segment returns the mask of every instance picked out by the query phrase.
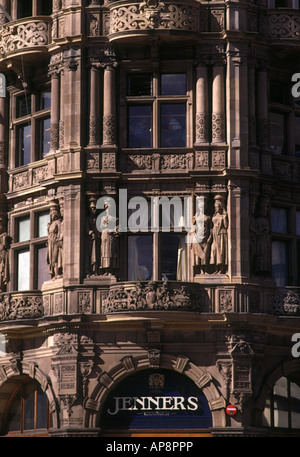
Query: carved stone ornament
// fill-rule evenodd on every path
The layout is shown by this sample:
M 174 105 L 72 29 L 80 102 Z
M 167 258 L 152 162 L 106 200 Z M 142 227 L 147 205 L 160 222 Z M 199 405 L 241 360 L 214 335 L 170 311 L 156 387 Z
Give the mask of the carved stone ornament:
M 42 297 L 38 295 L 20 295 L 2 294 L 0 301 L 0 321 L 12 320 L 25 319 L 33 319 L 40 318 L 44 315 L 43 310 Z
M 141 282 L 131 285 L 130 284 L 122 285 L 118 284 L 110 287 L 110 289 L 103 294 L 102 305 L 102 311 L 105 313 L 110 313 L 126 311 L 161 310 L 171 310 L 200 311 L 206 308 L 206 297 L 205 292 L 195 285 L 180 285 L 171 287 L 166 282 Z
M 43 21 L 32 21 L 19 24 L 12 23 L 8 23 L 3 26 L 1 31 L 0 46 L 0 54 L 5 55 L 20 49 L 25 48 L 39 46 L 47 46 L 49 43 L 49 26 L 47 22 Z
M 288 315 L 293 316 L 300 315 L 300 288 L 281 288 L 277 290 L 275 295 L 272 301 L 272 310 L 273 314 L 282 315 Z

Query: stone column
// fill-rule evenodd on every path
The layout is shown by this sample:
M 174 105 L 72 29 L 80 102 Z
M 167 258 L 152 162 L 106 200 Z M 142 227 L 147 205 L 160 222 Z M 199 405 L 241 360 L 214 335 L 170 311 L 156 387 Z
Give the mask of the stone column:
M 212 143 L 225 143 L 225 119 L 224 96 L 224 69 L 223 65 L 219 64 L 215 64 L 213 70 L 212 96 Z
M 56 151 L 59 147 L 59 132 L 60 110 L 60 75 L 56 72 L 51 73 L 51 126 L 50 147 L 50 151 Z
M 7 107 L 7 103 L 6 98 L 2 97 L 0 97 L 0 168 L 5 168 L 6 164 L 6 156 L 5 152 L 6 146 L 6 135 Z
M 208 142 L 208 100 L 207 77 L 207 69 L 206 65 L 199 64 L 197 67 L 197 71 L 196 96 L 196 134 L 195 145 Z
M 91 66 L 90 71 L 90 102 L 89 125 L 89 146 L 99 145 L 99 70 L 95 66 Z
M 115 102 L 115 67 L 111 64 L 107 64 L 104 69 L 103 97 L 104 100 L 103 105 L 103 141 L 102 146 L 109 147 L 116 147 L 116 122 L 115 115 L 116 111 Z

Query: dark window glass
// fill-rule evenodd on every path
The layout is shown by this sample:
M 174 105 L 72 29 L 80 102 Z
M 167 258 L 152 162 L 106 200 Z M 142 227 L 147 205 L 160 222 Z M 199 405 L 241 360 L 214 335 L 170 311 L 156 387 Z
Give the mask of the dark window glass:
M 41 1 L 40 4 L 40 9 L 39 14 L 42 15 L 46 15 L 48 16 L 52 14 L 52 1 Z
M 296 235 L 299 236 L 300 236 L 300 211 L 297 211 L 296 214 Z
M 20 126 L 18 129 L 18 149 L 17 166 L 25 165 L 31 162 L 31 125 L 27 125 L 25 126 Z
M 34 420 L 35 410 L 34 412 L 35 404 L 35 388 L 34 384 L 30 383 L 26 385 L 25 401 L 24 416 L 24 430 L 33 430 L 34 428 Z
M 16 112 L 17 117 L 22 117 L 31 114 L 31 99 L 30 95 L 26 94 L 23 95 L 18 97 L 17 100 L 17 114 Z
M 278 154 L 285 153 L 286 141 L 286 119 L 285 115 L 281 113 L 271 112 L 270 115 L 270 148 L 273 152 Z
M 145 74 L 141 75 L 129 75 L 128 78 L 128 90 L 127 92 L 129 96 L 143 96 L 152 95 L 152 75 L 150 74 Z
M 44 393 L 40 387 L 38 387 L 37 392 L 37 412 L 36 429 L 43 429 L 48 428 L 48 422 L 47 418 L 48 414 L 48 402 L 46 394 Z
M 295 119 L 295 130 L 294 128 L 295 136 L 295 153 L 296 157 L 300 158 L 300 116 L 296 116 Z
M 40 121 L 40 158 L 41 158 L 50 151 L 50 118 L 47 118 Z
M 283 104 L 285 104 L 287 100 L 286 99 L 286 89 L 285 84 L 273 81 L 270 84 L 270 98 L 271 102 Z
M 183 104 L 162 104 L 160 112 L 161 120 L 161 136 L 160 143 L 161 147 L 186 147 L 186 106 Z
M 288 243 L 281 241 L 272 241 L 272 276 L 275 281 L 277 287 L 283 287 L 287 285 L 288 279 Z
M 129 106 L 129 138 L 128 147 L 137 148 L 145 147 L 144 148 L 152 147 L 152 105 L 135 105 L 133 106 Z
M 153 276 L 153 240 L 152 235 L 147 235 L 143 236 L 128 236 L 128 280 L 135 281 L 151 280 Z
M 21 416 L 22 412 L 21 403 L 22 395 L 21 391 L 18 391 L 13 400 L 9 409 L 8 415 L 7 418 L 8 430 L 11 431 L 17 431 L 21 429 Z
M 272 230 L 273 232 L 282 233 L 287 233 L 288 231 L 288 214 L 287 209 L 283 208 L 272 208 L 271 213 L 271 222 Z
M 164 74 L 162 75 L 161 76 L 161 95 L 186 95 L 186 74 Z
M 287 8 L 288 6 L 288 0 L 275 0 L 275 8 Z
M 32 16 L 32 0 L 21 0 L 23 1 L 18 1 L 18 18 L 28 17 Z

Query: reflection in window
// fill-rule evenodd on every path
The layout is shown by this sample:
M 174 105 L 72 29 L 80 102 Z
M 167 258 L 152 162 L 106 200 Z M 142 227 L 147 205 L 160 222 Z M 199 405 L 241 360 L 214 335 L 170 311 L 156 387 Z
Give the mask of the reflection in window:
M 185 236 L 182 235 L 180 236 L 173 234 L 167 234 L 161 233 L 161 248 L 160 252 L 161 264 L 161 280 L 179 280 L 186 281 L 186 263 L 185 240 Z
M 40 121 L 40 158 L 43 158 L 45 154 L 47 154 L 50 150 L 50 118 L 47 118 Z
M 276 283 L 276 287 L 282 287 L 287 285 L 288 279 L 288 244 L 283 241 L 272 241 L 272 276 Z
M 18 242 L 28 241 L 30 238 L 30 219 L 31 218 L 27 217 L 18 220 Z
M 152 105 L 133 105 L 129 107 L 129 142 L 128 147 L 136 148 L 140 148 L 142 147 L 147 148 L 152 147 Z
M 16 117 L 22 117 L 31 114 L 31 96 L 27 94 L 23 94 L 23 95 L 17 97 L 17 106 Z
M 47 90 L 43 91 L 41 91 L 40 96 L 40 101 L 39 99 L 40 106 L 40 110 L 49 109 L 51 108 L 51 91 Z
M 37 288 L 40 289 L 42 288 L 42 284 L 47 281 L 50 280 L 50 274 L 47 261 L 47 247 L 43 246 L 37 248 L 37 264 L 38 262 L 37 269 Z
M 153 277 L 153 240 L 152 235 L 147 235 L 143 236 L 128 236 L 128 280 L 135 281 L 151 280 Z
M 17 254 L 17 289 L 18 291 L 29 290 L 30 286 L 30 252 L 27 248 L 26 250 L 18 251 Z
M 18 150 L 17 165 L 20 166 L 30 163 L 31 159 L 31 125 L 26 125 L 24 126 L 20 126 L 18 129 Z
M 38 216 L 38 237 L 43 237 L 48 235 L 47 228 L 50 221 L 50 217 L 49 212 L 45 212 L 47 213 L 40 213 Z
M 186 95 L 186 74 L 164 74 L 162 75 L 161 76 L 161 95 Z
M 183 104 L 162 104 L 161 107 L 161 147 L 186 147 L 186 106 Z

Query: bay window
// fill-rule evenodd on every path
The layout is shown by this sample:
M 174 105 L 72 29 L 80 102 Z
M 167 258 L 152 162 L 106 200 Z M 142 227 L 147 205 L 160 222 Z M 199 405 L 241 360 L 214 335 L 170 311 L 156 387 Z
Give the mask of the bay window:
M 149 73 L 141 74 L 129 73 L 127 76 L 126 91 L 127 127 L 127 141 L 123 135 L 123 130 L 121 126 L 121 136 L 123 144 L 130 148 L 183 148 L 189 146 L 187 136 L 187 128 L 189 116 L 188 108 L 189 106 L 188 78 L 186 73 L 164 73 L 160 74 L 156 73 L 151 74 Z
M 47 262 L 47 227 L 49 220 L 49 212 L 39 212 L 33 211 L 27 215 L 20 217 L 15 216 L 13 219 L 14 237 L 14 242 L 12 245 L 12 269 L 15 273 L 13 276 L 13 290 L 24 291 L 24 290 L 41 289 L 43 283 L 50 279 L 49 268 Z

